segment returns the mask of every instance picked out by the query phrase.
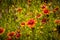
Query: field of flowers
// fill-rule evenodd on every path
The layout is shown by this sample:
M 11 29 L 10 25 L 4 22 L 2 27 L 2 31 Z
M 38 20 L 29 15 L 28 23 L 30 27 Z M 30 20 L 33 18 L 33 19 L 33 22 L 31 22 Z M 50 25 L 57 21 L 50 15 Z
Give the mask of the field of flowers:
M 0 0 L 0 40 L 60 40 L 60 0 Z

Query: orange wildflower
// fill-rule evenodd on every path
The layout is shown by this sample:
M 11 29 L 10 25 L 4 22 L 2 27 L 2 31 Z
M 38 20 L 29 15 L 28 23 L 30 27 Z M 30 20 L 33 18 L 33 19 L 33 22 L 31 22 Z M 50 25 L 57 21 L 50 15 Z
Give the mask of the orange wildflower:
M 44 17 L 41 21 L 43 24 L 47 22 L 47 19 L 45 18 Z
M 15 34 L 15 32 L 10 32 L 6 35 L 9 37 L 13 37 Z
M 17 12 L 21 12 L 22 10 L 22 8 L 17 8 Z
M 20 33 L 16 33 L 16 37 L 17 39 L 22 35 Z
M 42 15 L 43 14 L 37 14 L 36 18 L 40 18 Z
M 12 38 L 7 38 L 7 40 L 12 40 Z
M 53 12 L 56 12 L 59 8 L 60 7 L 55 7 L 57 8 L 54 8 Z
M 25 22 L 21 22 L 20 26 L 21 24 L 21 26 L 25 26 Z
M 54 21 L 56 24 L 60 24 L 60 20 L 56 20 Z
M 5 31 L 5 29 L 1 27 L 0 28 L 0 35 L 4 33 Z
M 30 19 L 27 23 L 27 24 L 29 28 L 33 28 L 35 25 L 36 21 L 34 19 Z
M 49 10 L 48 9 L 44 9 L 43 12 L 43 13 L 47 15 L 48 13 L 49 15 Z

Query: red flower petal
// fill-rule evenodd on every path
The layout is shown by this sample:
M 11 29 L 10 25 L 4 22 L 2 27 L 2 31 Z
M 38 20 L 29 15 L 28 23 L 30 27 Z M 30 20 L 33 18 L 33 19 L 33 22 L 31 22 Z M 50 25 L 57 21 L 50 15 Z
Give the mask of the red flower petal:
M 49 12 L 49 10 L 47 9 L 45 9 L 43 10 L 44 14 L 48 14 Z
M 60 23 L 60 20 L 55 20 L 55 23 L 58 24 Z
M 22 21 L 21 25 L 25 25 L 24 21 L 23 23 Z
M 12 38 L 7 38 L 7 40 L 12 40 Z
M 9 32 L 8 35 L 8 37 L 11 37 L 15 35 L 15 32 Z
M 21 12 L 22 10 L 22 8 L 18 8 L 17 11 L 17 12 Z
M 41 14 L 39 14 L 35 17 L 40 18 Z
M 18 38 L 22 35 L 20 33 L 16 33 L 16 38 Z
M 57 8 L 54 8 L 53 12 L 56 12 L 59 8 L 60 7 L 55 7 Z
M 46 5 L 44 5 L 41 7 L 42 9 L 46 8 Z
M 5 29 L 1 27 L 0 28 L 0 35 L 4 33 Z
M 60 9 L 58 8 L 58 7 L 54 9 L 56 10 Z
M 43 18 L 41 22 L 44 23 L 46 23 L 47 19 L 46 21 L 46 18 Z
M 32 26 L 33 28 L 36 22 L 34 19 L 30 19 L 27 23 L 28 27 L 32 28 Z
M 24 26 L 25 24 L 25 22 L 23 22 L 19 25 Z

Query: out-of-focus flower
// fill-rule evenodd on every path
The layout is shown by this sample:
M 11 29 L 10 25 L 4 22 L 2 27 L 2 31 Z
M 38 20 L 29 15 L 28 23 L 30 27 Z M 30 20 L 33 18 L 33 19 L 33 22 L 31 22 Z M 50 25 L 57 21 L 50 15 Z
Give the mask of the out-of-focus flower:
M 55 10 L 58 10 L 59 8 L 60 7 L 56 7 Z
M 46 5 L 42 5 L 41 7 L 42 9 L 46 8 Z
M 34 19 L 30 19 L 27 23 L 27 24 L 29 28 L 33 28 L 35 26 L 36 22 Z
M 31 2 L 31 0 L 28 0 L 28 2 Z
M 41 9 L 44 10 L 46 8 L 48 8 L 46 4 L 47 3 L 45 3 L 41 5 Z
M 31 4 L 31 0 L 26 1 L 28 2 L 28 6 L 29 5 Z
M 16 33 L 16 37 L 17 39 L 20 38 L 21 34 L 20 33 Z
M 25 22 L 21 22 L 20 26 L 21 24 L 21 26 L 25 26 Z
M 0 28 L 0 35 L 2 35 L 5 31 L 5 29 L 1 27 Z
M 7 36 L 9 37 L 13 37 L 15 34 L 15 32 L 8 32 Z
M 7 37 L 7 40 L 11 40 L 13 39 L 9 37 L 8 39 Z
M 17 8 L 17 12 L 21 12 L 22 10 L 22 8 Z
M 47 19 L 45 18 L 44 17 L 41 21 L 43 24 L 46 23 Z
M 43 12 L 44 14 L 48 15 L 49 14 L 49 10 L 48 9 L 44 9 Z
M 37 14 L 36 18 L 40 18 L 42 15 L 43 14 Z
M 20 30 L 19 28 L 18 30 L 16 30 L 15 38 L 18 39 L 19 39 L 21 35 Z
M 58 11 L 59 7 L 57 6 L 58 7 L 54 8 L 53 12 L 54 12 Z
M 60 24 L 60 20 L 56 20 L 54 21 L 56 24 Z

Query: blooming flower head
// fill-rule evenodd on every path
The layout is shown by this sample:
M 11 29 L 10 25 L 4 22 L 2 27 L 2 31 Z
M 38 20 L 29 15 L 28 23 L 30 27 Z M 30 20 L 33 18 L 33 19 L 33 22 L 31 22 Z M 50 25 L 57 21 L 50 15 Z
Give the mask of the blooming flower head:
M 36 18 L 40 18 L 42 15 L 43 14 L 37 14 Z
M 10 32 L 6 35 L 9 37 L 13 37 L 15 34 L 15 32 Z
M 43 9 L 47 6 L 43 5 L 42 8 Z
M 12 38 L 7 38 L 7 40 L 12 40 Z
M 2 35 L 5 31 L 5 29 L 1 27 L 0 28 L 0 35 Z
M 17 12 L 21 12 L 22 10 L 22 8 L 17 8 Z
M 49 10 L 48 9 L 44 9 L 43 12 L 43 13 L 47 15 L 48 13 L 49 15 Z
M 21 24 L 21 26 L 25 26 L 25 22 L 21 22 L 20 26 Z
M 41 8 L 43 11 L 46 7 L 47 9 L 47 7 L 46 3 L 45 3 L 41 5 Z
M 56 20 L 54 21 L 56 24 L 60 24 L 60 20 Z
M 20 38 L 21 35 L 20 30 L 19 28 L 17 31 L 16 29 L 16 34 L 15 35 L 16 39 Z
M 20 38 L 21 34 L 20 33 L 16 33 L 16 37 L 17 39 Z
M 27 1 L 29 5 L 31 4 L 31 0 L 29 0 Z
M 60 7 L 55 7 L 57 8 L 54 8 L 53 12 L 56 12 L 59 8 Z
M 46 5 L 42 5 L 41 8 L 44 9 L 46 8 Z
M 47 19 L 45 18 L 44 17 L 41 21 L 43 24 L 46 23 Z
M 30 19 L 27 23 L 27 24 L 29 28 L 33 28 L 35 25 L 36 21 L 34 19 Z
M 58 10 L 59 8 L 60 7 L 56 7 L 55 10 Z
M 31 2 L 31 0 L 28 0 L 28 2 Z

